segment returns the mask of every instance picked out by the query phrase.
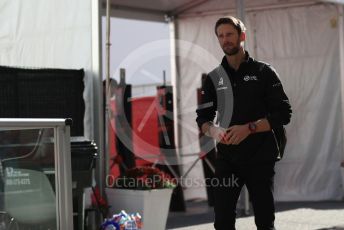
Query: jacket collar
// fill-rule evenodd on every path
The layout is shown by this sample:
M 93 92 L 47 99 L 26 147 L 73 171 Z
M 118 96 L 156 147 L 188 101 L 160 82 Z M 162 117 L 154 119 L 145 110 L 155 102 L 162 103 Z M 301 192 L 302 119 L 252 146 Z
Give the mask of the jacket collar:
M 244 65 L 248 64 L 249 62 L 253 61 L 253 58 L 249 55 L 248 51 L 245 50 L 245 57 L 244 61 L 240 64 L 240 66 L 238 70 Z M 231 71 L 235 71 L 229 64 L 227 61 L 226 56 L 224 56 L 222 60 L 221 65 L 226 69 Z

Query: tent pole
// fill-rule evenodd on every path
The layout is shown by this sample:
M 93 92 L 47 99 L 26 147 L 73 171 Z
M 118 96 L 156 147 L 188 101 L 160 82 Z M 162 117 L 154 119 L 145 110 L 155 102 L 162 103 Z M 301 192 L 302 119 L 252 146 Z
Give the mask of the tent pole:
M 98 146 L 98 150 L 99 160 L 96 162 L 95 179 L 100 191 L 104 193 L 104 183 L 105 179 L 104 172 L 104 160 L 103 162 L 104 154 L 104 110 L 103 106 L 104 100 L 103 101 L 102 72 L 102 60 L 101 58 L 102 54 L 101 43 L 102 39 L 101 26 L 101 6 L 100 1 L 96 0 L 92 0 L 92 19 L 91 23 L 92 37 L 92 83 L 92 94 L 93 98 L 92 105 L 93 115 L 92 120 L 93 136 L 90 137 L 94 139 Z M 100 215 L 96 215 L 96 225 L 100 225 L 104 219 Z M 91 186 L 94 186 L 93 182 Z
M 236 0 L 236 14 L 239 19 L 245 24 L 245 15 L 244 0 Z
M 92 75 L 93 79 L 92 80 L 93 100 L 92 104 L 93 116 L 92 122 L 93 128 L 93 134 L 92 138 L 94 138 L 98 146 L 99 152 L 99 161 L 97 161 L 96 172 L 95 171 L 96 182 L 102 192 L 104 178 L 103 171 L 103 160 L 104 146 L 104 134 L 103 127 L 104 129 L 103 121 L 104 123 L 103 110 L 103 95 L 102 80 L 101 57 L 101 21 L 100 8 L 101 6 L 99 0 L 92 0 Z
M 110 105 L 109 106 L 110 100 L 110 90 L 111 92 L 110 85 L 110 49 L 111 45 L 110 40 L 111 27 L 110 10 L 110 0 L 107 0 L 106 4 L 106 75 L 105 96 L 106 100 L 105 113 L 105 138 L 104 159 L 104 166 L 105 166 L 103 170 L 106 176 L 109 172 L 109 134 L 110 114 L 110 109 L 109 111 Z
M 339 32 L 339 37 L 340 57 L 339 61 L 340 65 L 340 70 L 341 88 L 341 101 L 342 121 L 342 132 L 344 132 L 344 62 L 344 15 L 344 6 L 342 5 L 338 5 L 338 12 L 339 16 L 338 20 Z M 341 160 L 344 160 L 344 153 L 342 152 L 341 156 Z M 342 143 L 344 143 L 344 136 L 342 133 Z
M 171 81 L 173 86 L 174 98 L 173 97 L 175 111 L 173 115 L 174 123 L 175 143 L 177 159 L 178 163 L 179 161 L 180 152 L 181 140 L 181 129 L 178 122 L 180 115 L 181 108 L 179 107 L 181 106 L 179 101 L 180 99 L 180 92 L 179 69 L 180 67 L 178 61 L 177 38 L 178 40 L 177 25 L 176 19 L 173 15 L 169 18 L 170 30 L 170 48 L 171 56 L 170 60 L 171 64 Z

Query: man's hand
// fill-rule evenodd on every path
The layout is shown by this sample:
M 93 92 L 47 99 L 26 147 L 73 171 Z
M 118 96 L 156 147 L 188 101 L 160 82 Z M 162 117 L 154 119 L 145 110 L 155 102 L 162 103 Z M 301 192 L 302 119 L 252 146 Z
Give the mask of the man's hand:
M 238 145 L 239 144 L 251 134 L 251 132 L 249 129 L 248 124 L 244 124 L 246 125 L 235 125 L 228 128 L 225 136 L 224 139 L 225 144 L 227 144 Z
M 212 122 L 207 122 L 203 124 L 201 128 L 203 133 L 207 136 L 208 136 L 214 139 L 218 142 L 225 144 L 224 139 L 224 138 L 226 134 L 226 129 L 222 128 L 223 127 L 218 127 L 214 126 Z
M 221 127 L 210 126 L 208 132 L 210 137 L 211 137 L 216 140 L 216 141 L 221 143 L 226 144 L 224 139 L 226 134 L 226 129 L 225 129 Z

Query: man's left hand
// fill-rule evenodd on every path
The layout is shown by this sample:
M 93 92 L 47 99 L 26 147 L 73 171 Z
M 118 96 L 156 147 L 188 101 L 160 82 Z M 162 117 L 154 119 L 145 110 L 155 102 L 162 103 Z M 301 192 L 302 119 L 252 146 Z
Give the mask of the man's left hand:
M 244 124 L 246 125 L 235 125 L 228 128 L 224 139 L 227 145 L 231 145 L 230 144 L 234 145 L 238 145 L 239 144 L 250 135 L 251 132 L 248 127 L 248 124 Z

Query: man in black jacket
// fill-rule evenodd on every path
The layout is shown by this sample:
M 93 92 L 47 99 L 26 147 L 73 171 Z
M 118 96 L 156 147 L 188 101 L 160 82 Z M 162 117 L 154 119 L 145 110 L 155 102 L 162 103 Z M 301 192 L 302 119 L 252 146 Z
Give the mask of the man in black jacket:
M 218 230 L 235 230 L 236 205 L 243 185 L 247 187 L 252 203 L 255 216 L 255 222 L 258 230 L 269 230 L 274 228 L 275 211 L 273 193 L 273 183 L 275 162 L 279 155 L 279 150 L 272 129 L 288 124 L 291 117 L 291 106 L 275 70 L 268 64 L 254 60 L 244 49 L 243 44 L 246 38 L 245 27 L 240 20 L 233 17 L 219 19 L 215 26 L 215 33 L 218 39 L 219 43 L 225 54 L 220 66 L 208 74 L 202 90 L 202 105 L 197 110 L 197 123 L 204 134 L 213 138 L 218 142 L 217 146 L 218 154 L 215 165 L 216 170 L 215 175 L 219 183 L 215 188 L 215 201 L 214 205 L 215 217 L 214 227 Z M 217 125 L 213 123 L 217 111 Z

